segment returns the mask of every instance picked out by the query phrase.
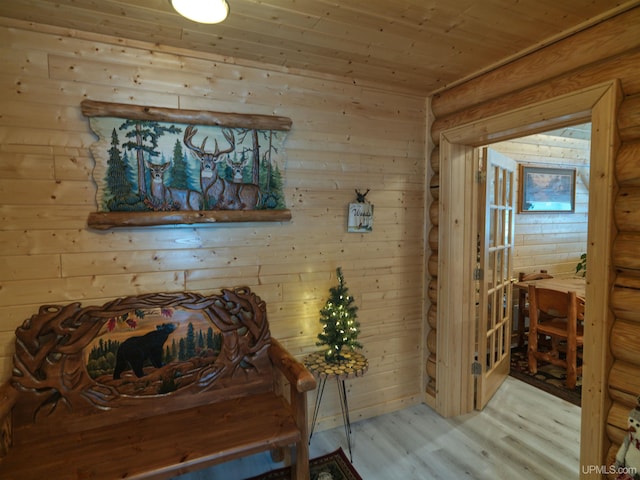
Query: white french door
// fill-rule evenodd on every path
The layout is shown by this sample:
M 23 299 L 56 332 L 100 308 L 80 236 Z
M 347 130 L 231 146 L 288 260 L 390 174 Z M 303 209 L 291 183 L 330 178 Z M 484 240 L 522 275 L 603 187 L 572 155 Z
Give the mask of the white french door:
M 478 251 L 477 289 L 476 342 L 478 355 L 475 368 L 477 376 L 475 408 L 481 411 L 509 374 L 512 313 L 512 268 L 515 204 L 515 180 L 516 162 L 488 148 L 484 148 L 479 152 L 478 215 Z

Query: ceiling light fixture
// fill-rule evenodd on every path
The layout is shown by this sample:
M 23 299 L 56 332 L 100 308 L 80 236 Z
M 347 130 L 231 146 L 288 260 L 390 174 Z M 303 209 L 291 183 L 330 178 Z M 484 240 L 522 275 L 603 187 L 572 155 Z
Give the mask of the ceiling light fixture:
M 221 22 L 226 19 L 229 12 L 229 7 L 226 0 L 171 0 L 173 8 L 182 16 L 195 22 L 211 24 Z

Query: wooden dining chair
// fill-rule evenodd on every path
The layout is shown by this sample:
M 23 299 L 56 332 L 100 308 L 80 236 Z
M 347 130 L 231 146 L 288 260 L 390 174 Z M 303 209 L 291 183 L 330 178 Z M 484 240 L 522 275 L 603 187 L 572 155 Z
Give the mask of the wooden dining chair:
M 529 310 L 528 361 L 530 373 L 537 373 L 539 360 L 565 368 L 567 373 L 566 387 L 570 389 L 575 389 L 578 374 L 582 374 L 582 367 L 577 365 L 578 350 L 583 344 L 583 323 L 580 318 L 584 319 L 584 301 L 577 298 L 575 292 L 565 292 L 537 287 L 529 285 Z M 540 348 L 540 339 L 543 336 L 551 338 L 550 347 Z
M 524 346 L 526 335 L 526 321 L 529 317 L 529 313 L 528 290 L 520 288 L 518 290 L 518 319 L 516 329 L 517 346 L 520 348 Z M 523 282 L 537 280 L 554 278 L 546 270 L 542 270 L 539 272 L 528 273 L 523 272 L 519 272 L 518 277 L 518 282 Z

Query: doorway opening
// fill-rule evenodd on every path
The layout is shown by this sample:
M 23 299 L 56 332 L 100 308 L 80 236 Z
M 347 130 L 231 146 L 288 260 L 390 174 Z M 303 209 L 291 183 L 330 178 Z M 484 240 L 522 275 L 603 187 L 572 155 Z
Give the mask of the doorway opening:
M 489 267 L 498 260 L 504 273 L 502 286 L 499 282 L 500 269 L 481 267 L 484 279 L 476 281 L 479 294 L 479 322 L 488 322 L 487 345 L 479 344 L 476 351 L 487 351 L 485 370 L 497 367 L 496 359 L 503 355 L 510 376 L 580 406 L 582 375 L 574 388 L 568 388 L 565 383 L 567 369 L 550 363 L 540 363 L 536 375 L 529 373 L 527 352 L 528 340 L 527 284 L 518 280 L 527 276 L 545 278 L 541 287 L 562 290 L 576 289 L 577 296 L 584 298 L 585 270 L 577 267 L 586 254 L 587 244 L 591 123 L 587 122 L 490 144 L 480 150 L 482 173 L 479 184 L 478 230 L 485 233 L 478 245 L 483 248 L 482 255 Z M 492 386 L 491 382 L 477 382 L 484 392 L 476 393 L 476 407 L 482 409 L 487 400 L 487 385 Z M 484 190 L 490 200 L 498 194 L 505 197 L 506 207 L 501 210 L 495 200 L 490 203 L 481 201 Z M 483 293 L 495 291 L 497 286 L 501 286 L 499 298 L 490 303 L 486 302 Z M 498 184 L 492 178 L 501 168 L 505 171 L 499 175 Z M 582 362 L 582 347 L 578 347 L 578 364 Z M 492 395 L 501 382 L 488 391 Z M 501 317 L 506 326 L 499 330 Z M 528 185 L 524 185 L 523 178 L 528 178 Z M 498 215 L 506 208 L 506 215 Z M 499 248 L 492 244 L 500 241 Z
M 570 125 L 592 122 L 591 153 L 591 174 L 589 185 L 589 214 L 586 295 L 589 300 L 585 322 L 584 364 L 590 366 L 583 376 L 583 388 L 591 393 L 582 401 L 581 464 L 601 464 L 606 443 L 607 390 L 606 385 L 608 366 L 606 352 L 609 342 L 608 326 L 611 321 L 608 286 L 612 282 L 611 246 L 615 229 L 612 217 L 615 186 L 613 169 L 618 143 L 616 128 L 616 116 L 621 94 L 619 82 L 612 81 L 447 130 L 440 135 L 440 191 L 439 214 L 437 369 L 438 388 L 435 403 L 436 410 L 443 416 L 461 415 L 474 409 L 474 383 L 471 367 L 474 361 L 475 333 L 472 326 L 475 319 L 475 302 L 473 274 L 477 244 L 473 224 L 473 213 L 476 209 L 472 191 L 474 150 L 479 146 Z

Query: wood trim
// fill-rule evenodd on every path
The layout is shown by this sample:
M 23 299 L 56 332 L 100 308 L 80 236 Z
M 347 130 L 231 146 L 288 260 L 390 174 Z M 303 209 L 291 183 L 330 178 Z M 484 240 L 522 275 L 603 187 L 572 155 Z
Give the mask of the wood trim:
M 436 376 L 438 384 L 436 399 L 436 409 L 442 416 L 455 416 L 473 410 L 474 383 L 471 374 L 472 353 L 475 347 L 475 331 L 464 327 L 468 318 L 475 318 L 475 296 L 473 292 L 473 282 L 462 282 L 463 277 L 471 279 L 475 261 L 475 226 L 472 219 L 475 210 L 473 189 L 467 187 L 473 184 L 473 147 L 451 143 L 444 135 L 440 142 L 442 155 L 440 170 L 440 189 L 439 218 L 446 221 L 439 227 L 439 271 L 438 280 L 437 365 Z
M 251 114 L 227 113 L 182 109 L 177 109 L 104 102 L 91 100 L 83 100 L 81 104 L 82 113 L 87 117 L 119 117 L 136 120 L 147 120 L 190 124 L 220 126 L 239 128 L 246 128 L 262 130 L 277 130 L 290 131 L 292 123 L 292 119 L 286 117 Z
M 228 222 L 276 222 L 287 221 L 292 218 L 290 210 L 227 210 L 193 211 L 147 212 L 90 212 L 87 222 L 88 227 L 99 230 L 106 230 L 118 227 L 140 227 L 179 224 L 208 224 Z
M 600 88 L 590 87 L 579 93 L 572 93 L 545 100 L 537 103 L 468 123 L 444 131 L 441 135 L 447 137 L 450 142 L 468 144 L 474 147 L 507 140 L 556 128 L 588 122 L 591 120 L 591 108 L 603 94 Z M 588 104 L 590 107 L 578 107 L 582 104 Z
M 609 288 L 613 279 L 611 253 L 614 230 L 613 216 L 615 155 L 619 141 L 616 131 L 616 116 L 622 95 L 619 81 L 611 81 L 444 131 L 440 137 L 440 188 L 438 324 L 438 382 L 436 410 L 446 416 L 461 414 L 471 410 L 468 399 L 471 351 L 467 333 L 473 329 L 463 315 L 469 315 L 469 290 L 473 283 L 468 266 L 471 251 L 476 239 L 470 234 L 472 227 L 463 225 L 469 214 L 463 210 L 471 207 L 463 187 L 469 184 L 469 153 L 475 146 L 537 132 L 557 126 L 588 121 L 593 121 L 591 172 L 587 288 L 588 307 L 586 312 L 583 392 L 581 446 L 581 465 L 600 465 L 605 457 L 608 444 L 605 427 L 609 402 L 605 380 L 612 359 L 608 348 L 612 315 L 609 310 Z M 460 308 L 461 288 L 463 303 L 468 308 Z M 598 289 L 589 278 L 597 278 Z
M 620 144 L 617 121 L 618 111 L 624 95 L 618 80 L 611 82 L 592 108 L 592 129 L 589 198 L 589 224 L 587 240 L 587 268 L 586 297 L 588 301 L 585 314 L 583 388 L 581 435 L 581 465 L 602 465 L 611 445 L 606 432 L 607 419 L 611 403 L 608 393 L 607 382 L 613 359 L 609 346 L 614 316 L 609 306 L 611 302 L 611 287 L 615 278 L 613 258 L 613 243 L 617 232 L 613 218 L 613 212 L 617 189 L 615 173 L 616 155 Z M 597 479 L 601 477 L 595 473 L 585 474 L 581 469 L 580 479 Z

